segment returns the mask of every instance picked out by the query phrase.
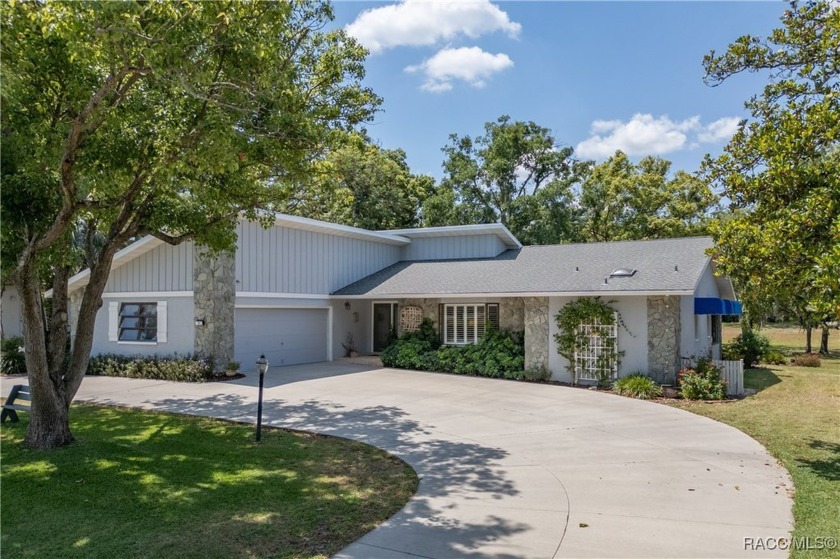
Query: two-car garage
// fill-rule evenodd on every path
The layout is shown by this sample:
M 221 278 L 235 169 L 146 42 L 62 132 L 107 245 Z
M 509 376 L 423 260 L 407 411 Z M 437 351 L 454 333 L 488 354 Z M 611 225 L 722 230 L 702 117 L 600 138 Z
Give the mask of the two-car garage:
M 263 353 L 272 366 L 278 366 L 329 361 L 330 327 L 329 310 L 325 308 L 237 308 L 235 312 L 235 359 L 241 363 L 243 370 L 251 370 L 257 358 Z

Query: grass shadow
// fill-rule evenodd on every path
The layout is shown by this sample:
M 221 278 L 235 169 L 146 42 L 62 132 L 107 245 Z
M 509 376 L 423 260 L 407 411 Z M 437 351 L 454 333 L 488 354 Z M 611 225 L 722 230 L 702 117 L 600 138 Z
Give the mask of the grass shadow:
M 840 481 L 840 444 L 832 442 L 819 440 L 812 440 L 808 445 L 813 449 L 825 452 L 828 456 L 822 459 L 811 459 L 807 460 L 799 459 L 796 461 L 809 469 L 816 475 L 821 477 L 829 481 Z
M 744 384 L 745 388 L 753 389 L 760 392 L 781 382 L 779 376 L 770 368 L 763 367 L 744 370 Z

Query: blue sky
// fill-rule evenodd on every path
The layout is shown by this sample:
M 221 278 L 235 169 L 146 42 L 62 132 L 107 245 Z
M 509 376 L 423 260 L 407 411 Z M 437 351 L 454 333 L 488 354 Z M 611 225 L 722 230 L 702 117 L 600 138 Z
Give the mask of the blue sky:
M 385 148 L 404 148 L 413 171 L 441 178 L 442 149 L 451 133 L 479 136 L 484 123 L 506 114 L 517 120 L 531 120 L 552 130 L 559 144 L 574 146 L 580 157 L 602 160 L 618 148 L 637 158 L 651 153 L 674 161 L 674 168 L 695 172 L 705 153 L 719 154 L 739 118 L 746 117 L 743 102 L 762 88 L 762 76 L 740 75 L 715 88 L 703 85 L 702 57 L 712 49 L 722 52 L 739 36 L 747 33 L 764 36 L 780 25 L 779 18 L 787 5 L 782 2 L 493 2 L 433 2 L 406 0 L 399 2 L 336 2 L 336 25 L 344 26 L 372 51 L 367 60 L 367 84 L 385 99 L 381 110 L 368 128 L 370 136 Z

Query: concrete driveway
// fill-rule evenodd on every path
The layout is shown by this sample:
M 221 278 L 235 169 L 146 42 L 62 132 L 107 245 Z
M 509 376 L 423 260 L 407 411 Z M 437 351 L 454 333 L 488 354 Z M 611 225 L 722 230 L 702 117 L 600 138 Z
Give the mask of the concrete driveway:
M 746 551 L 745 538 L 787 538 L 792 527 L 790 484 L 786 471 L 755 441 L 734 428 L 669 407 L 581 389 L 387 369 L 369 369 L 356 365 L 330 363 L 269 370 L 264 419 L 267 424 L 309 430 L 363 441 L 389 451 L 407 461 L 421 477 L 418 492 L 398 514 L 337 555 L 343 558 L 409 557 L 538 558 L 565 557 L 743 557 L 786 556 L 785 551 Z M 222 383 L 190 384 L 92 377 L 85 380 L 77 399 L 254 422 L 257 375 L 251 374 L 245 380 Z

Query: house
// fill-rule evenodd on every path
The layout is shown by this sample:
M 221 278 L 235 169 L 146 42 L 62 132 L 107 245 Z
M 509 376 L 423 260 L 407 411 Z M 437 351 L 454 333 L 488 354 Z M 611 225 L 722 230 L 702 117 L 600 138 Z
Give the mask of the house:
M 3 285 L 0 291 L 0 338 L 4 339 L 22 336 L 22 322 L 21 301 L 16 289 L 12 284 L 7 285 Z
M 624 355 L 618 374 L 640 371 L 674 373 L 682 356 L 720 355 L 720 315 L 740 313 L 730 280 L 715 275 L 715 264 L 705 252 L 713 245 L 709 237 L 525 247 L 501 224 L 372 231 L 277 213 L 274 225 L 268 229 L 247 220 L 239 223 L 235 254 L 212 255 L 190 243 L 172 247 L 151 236 L 139 240 L 116 254 L 95 325 L 93 353 L 148 354 L 196 353 L 214 357 L 218 368 L 235 359 L 248 371 L 261 353 L 275 366 L 327 361 L 344 356 L 349 340 L 361 354 L 383 350 L 393 329 L 399 333 L 415 329 L 424 317 L 434 321 L 445 344 L 470 344 L 482 336 L 487 320 L 504 329 L 524 331 L 527 366 L 547 366 L 556 380 L 570 380 L 565 361 L 555 350 L 555 315 L 565 303 L 580 296 L 600 296 L 619 312 L 625 327 L 616 329 L 617 345 Z M 70 279 L 71 325 L 89 274 L 85 270 Z

